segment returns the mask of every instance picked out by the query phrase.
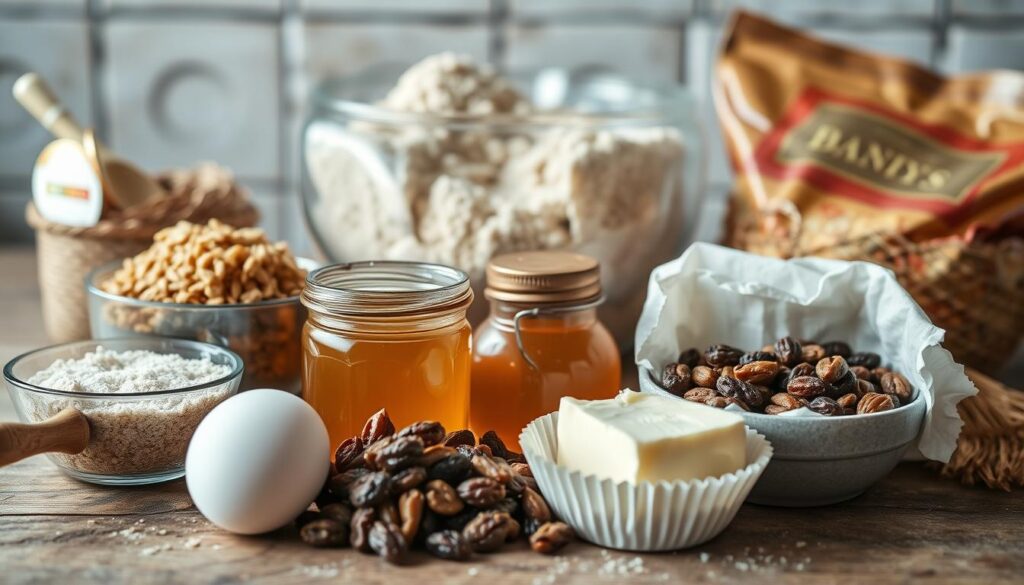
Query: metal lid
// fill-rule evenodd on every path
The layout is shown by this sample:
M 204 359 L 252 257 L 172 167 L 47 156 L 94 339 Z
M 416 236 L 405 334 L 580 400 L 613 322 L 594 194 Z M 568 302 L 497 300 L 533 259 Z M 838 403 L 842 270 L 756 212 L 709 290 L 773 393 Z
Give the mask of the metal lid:
M 601 291 L 599 263 L 596 259 L 577 253 L 562 251 L 536 251 L 507 254 L 495 257 L 489 263 L 486 270 L 487 284 L 485 296 L 490 299 L 521 304 L 582 302 L 600 297 Z

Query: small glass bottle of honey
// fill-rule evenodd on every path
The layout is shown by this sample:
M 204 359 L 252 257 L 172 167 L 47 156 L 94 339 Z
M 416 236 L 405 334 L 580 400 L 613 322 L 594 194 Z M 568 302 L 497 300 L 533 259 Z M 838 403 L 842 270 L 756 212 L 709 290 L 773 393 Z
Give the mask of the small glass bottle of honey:
M 471 329 L 465 314 L 474 296 L 466 273 L 446 266 L 414 262 L 361 262 L 327 266 L 309 273 L 301 299 L 309 314 L 303 332 L 303 398 L 319 413 L 328 430 L 332 446 L 360 432 L 367 417 L 384 407 L 398 428 L 420 420 L 437 420 L 450 429 L 466 428 L 468 420 L 471 358 Z
M 603 299 L 598 262 L 590 257 L 570 252 L 540 251 L 504 255 L 493 258 L 487 268 L 486 296 L 490 302 L 490 316 L 476 328 L 473 357 L 470 428 L 478 434 L 494 429 L 507 445 L 517 445 L 521 429 L 535 418 L 557 410 L 561 396 L 570 396 L 583 399 L 612 398 L 620 388 L 621 368 L 619 351 L 613 337 L 598 319 L 596 309 Z

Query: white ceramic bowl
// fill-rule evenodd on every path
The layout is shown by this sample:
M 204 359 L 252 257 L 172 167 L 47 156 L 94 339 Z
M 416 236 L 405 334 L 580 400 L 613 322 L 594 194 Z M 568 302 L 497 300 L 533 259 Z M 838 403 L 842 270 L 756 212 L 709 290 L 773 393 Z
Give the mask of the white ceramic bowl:
M 833 504 L 854 498 L 885 476 L 896 466 L 921 430 L 926 409 L 925 401 L 917 391 L 913 401 L 896 409 L 879 413 L 831 417 L 787 417 L 748 412 L 738 412 L 749 427 L 763 433 L 773 445 L 775 453 L 763 476 L 750 494 L 750 501 L 759 504 L 793 507 L 806 507 Z M 666 391 L 653 381 L 652 372 L 640 369 L 640 390 L 680 399 Z
M 520 444 L 543 494 L 557 515 L 574 529 L 581 538 L 603 547 L 631 551 L 669 551 L 695 546 L 714 538 L 728 526 L 772 457 L 772 445 L 760 433 L 747 429 L 746 466 L 735 472 L 699 480 L 632 484 L 581 474 L 556 463 L 558 412 L 533 420 L 520 435 Z

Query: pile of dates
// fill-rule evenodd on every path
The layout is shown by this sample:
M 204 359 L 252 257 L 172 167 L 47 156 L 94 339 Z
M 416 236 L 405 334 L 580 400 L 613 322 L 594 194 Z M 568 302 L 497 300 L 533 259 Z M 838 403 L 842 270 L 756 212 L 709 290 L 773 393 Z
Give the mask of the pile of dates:
M 554 518 L 521 454 L 509 451 L 493 431 L 483 435 L 478 443 L 472 431 L 462 430 L 447 433 L 439 422 L 420 421 L 397 431 L 383 408 L 367 421 L 360 435 L 346 440 L 337 449 L 332 472 L 314 505 L 296 520 L 302 542 L 319 547 L 351 547 L 363 552 L 376 554 L 388 562 L 400 563 L 410 547 L 421 547 L 436 557 L 449 560 L 466 560 L 474 552 L 492 552 L 524 535 L 534 551 L 552 555 L 575 538 L 570 527 Z
M 803 407 L 827 416 L 866 414 L 891 410 L 910 402 L 913 396 L 912 387 L 903 375 L 881 366 L 880 355 L 870 352 L 854 352 L 848 344 L 840 341 L 817 343 L 787 336 L 757 351 L 748 352 L 726 345 L 713 345 L 702 353 L 694 348 L 683 351 L 676 361 L 665 366 L 662 372 L 661 385 L 667 391 L 688 400 L 722 408 L 734 404 L 744 410 L 769 414 L 778 414 Z

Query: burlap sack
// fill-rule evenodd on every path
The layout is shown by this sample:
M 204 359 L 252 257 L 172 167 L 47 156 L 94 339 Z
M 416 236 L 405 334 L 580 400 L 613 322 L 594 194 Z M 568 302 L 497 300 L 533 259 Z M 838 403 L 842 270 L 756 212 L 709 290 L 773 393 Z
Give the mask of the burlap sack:
M 820 255 L 851 260 L 867 260 L 891 269 L 901 284 L 917 301 L 936 325 L 947 330 L 943 345 L 961 362 L 984 372 L 998 371 L 1013 354 L 1024 330 L 1024 239 L 1012 238 L 991 242 L 978 241 L 968 242 L 958 238 L 945 238 L 913 242 L 896 234 L 875 235 L 843 243 Z

